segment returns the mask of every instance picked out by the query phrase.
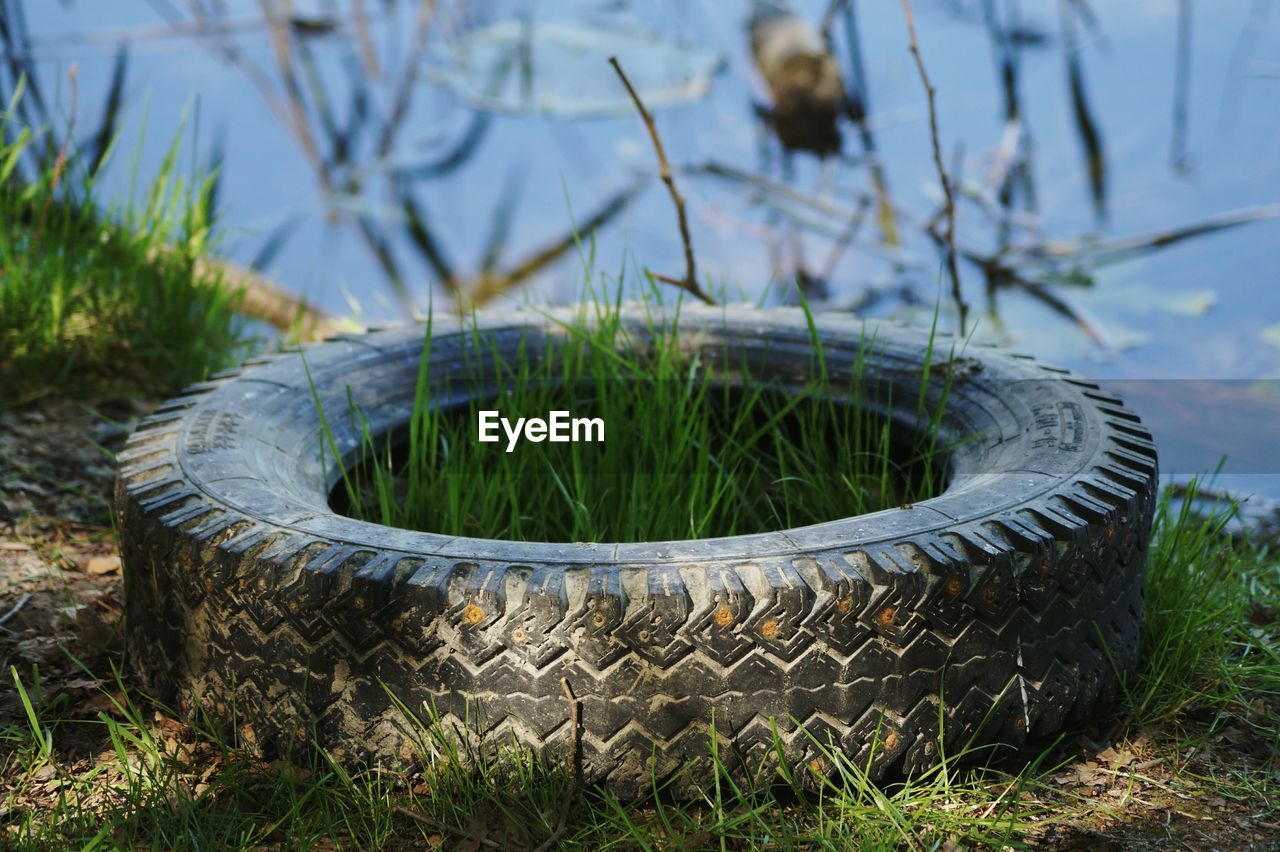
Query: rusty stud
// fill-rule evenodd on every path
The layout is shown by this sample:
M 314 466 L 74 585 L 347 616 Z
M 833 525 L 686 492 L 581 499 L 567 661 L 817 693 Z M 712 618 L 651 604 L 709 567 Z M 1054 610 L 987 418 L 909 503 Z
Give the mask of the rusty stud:
M 723 627 L 727 626 L 733 622 L 733 613 L 727 606 L 721 605 L 715 612 L 714 618 L 717 624 Z
M 484 610 L 474 604 L 470 604 L 463 610 L 463 618 L 466 623 L 470 625 L 474 625 L 482 621 L 485 616 Z

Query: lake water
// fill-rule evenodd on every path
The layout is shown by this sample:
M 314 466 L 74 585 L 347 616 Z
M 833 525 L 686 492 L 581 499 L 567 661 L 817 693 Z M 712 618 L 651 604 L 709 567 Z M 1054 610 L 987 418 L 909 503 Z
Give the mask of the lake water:
M 832 18 L 835 53 L 847 81 L 853 78 L 848 24 L 856 25 L 868 120 L 885 191 L 877 196 L 858 129 L 843 124 L 843 158 L 824 167 L 805 153 L 784 164 L 752 108 L 761 93 L 746 36 L 746 2 L 449 2 L 424 6 L 405 0 L 254 2 L 247 0 L 4 0 L 0 6 L 11 35 L 3 80 L 25 62 L 48 99 L 69 103 L 68 70 L 75 62 L 77 136 L 88 142 L 101 121 L 121 49 L 127 54 L 118 125 L 120 145 L 103 178 L 102 199 L 127 195 L 135 149 L 143 177 L 154 170 L 187 112 L 187 160 L 221 154 L 220 200 L 226 252 L 337 314 L 357 310 L 364 323 L 402 319 L 434 302 L 498 291 L 490 303 L 572 300 L 582 286 L 584 258 L 569 236 L 603 209 L 618 208 L 587 242 L 596 273 L 638 281 L 641 267 L 680 276 L 684 261 L 670 199 L 658 181 L 652 145 L 605 58 L 615 53 L 648 99 L 688 208 L 700 276 L 728 298 L 786 302 L 799 257 L 810 275 L 828 268 L 829 307 L 926 323 L 940 295 L 943 327 L 955 327 L 942 258 L 925 227 L 940 205 L 927 108 L 898 2 L 858 2 Z M 959 268 L 978 334 L 1095 377 L 1117 381 L 1153 423 L 1170 473 L 1210 468 L 1228 452 L 1228 485 L 1280 497 L 1280 429 L 1280 220 L 1266 219 L 1146 250 L 1142 239 L 1280 200 L 1280 15 L 1268 0 L 1093 0 L 915 0 L 922 56 L 936 88 L 944 163 L 961 178 L 956 230 L 962 249 L 1000 263 L 993 281 L 964 259 Z M 1006 169 L 1010 149 L 1030 151 L 1007 209 L 990 178 Z M 868 194 L 866 221 L 847 251 L 832 250 Z M 1024 147 L 1001 148 L 1011 138 L 1009 91 L 1015 93 Z M 794 12 L 815 24 L 824 18 L 826 2 L 802 2 Z M 542 251 L 560 242 L 568 249 L 541 265 Z M 1079 248 L 1053 264 L 1043 252 Z

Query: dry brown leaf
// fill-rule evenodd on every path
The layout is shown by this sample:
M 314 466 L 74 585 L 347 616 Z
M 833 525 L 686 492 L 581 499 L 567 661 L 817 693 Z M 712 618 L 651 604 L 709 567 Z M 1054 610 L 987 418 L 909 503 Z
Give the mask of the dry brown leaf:
M 1135 762 L 1137 759 L 1135 755 L 1126 750 L 1117 751 L 1111 746 L 1098 753 L 1097 759 L 1113 768 L 1121 768 Z
M 488 836 L 488 825 L 482 820 L 473 818 L 468 821 L 467 830 L 467 836 L 460 841 L 455 848 L 459 852 L 477 852 L 481 848 Z
M 1087 761 L 1075 765 L 1068 770 L 1068 778 L 1078 784 L 1093 787 L 1109 786 L 1113 781 L 1114 776 L 1111 772 L 1102 768 L 1096 761 Z
M 174 732 L 186 732 L 188 729 L 186 725 L 169 717 L 160 711 L 156 711 L 153 718 L 158 727 L 164 730 Z
M 94 575 L 105 575 L 119 572 L 121 568 L 121 558 L 117 555 L 103 556 L 93 557 L 88 560 L 85 567 L 87 572 Z

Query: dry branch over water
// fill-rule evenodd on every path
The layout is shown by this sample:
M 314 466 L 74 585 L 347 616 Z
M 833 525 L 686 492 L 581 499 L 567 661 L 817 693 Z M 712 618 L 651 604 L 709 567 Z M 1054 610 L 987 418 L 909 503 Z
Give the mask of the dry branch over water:
M 649 273 L 656 280 L 671 284 L 685 290 L 708 305 L 716 304 L 715 300 L 703 290 L 698 282 L 695 257 L 690 234 L 684 199 L 676 186 L 671 168 L 655 124 L 654 120 L 616 58 L 612 57 L 609 61 L 630 95 L 649 133 L 659 164 L 659 176 L 669 192 L 675 207 L 684 253 L 686 271 L 683 279 L 655 273 Z

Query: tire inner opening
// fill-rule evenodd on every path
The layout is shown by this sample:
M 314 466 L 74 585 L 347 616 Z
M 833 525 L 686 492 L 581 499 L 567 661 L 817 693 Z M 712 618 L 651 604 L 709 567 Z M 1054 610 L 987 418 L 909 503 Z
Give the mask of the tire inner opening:
M 891 418 L 869 399 L 823 396 L 810 388 L 797 399 L 796 388 L 710 381 L 700 405 L 681 403 L 679 389 L 658 383 L 618 395 L 584 384 L 538 394 L 539 410 L 526 410 L 530 401 L 499 392 L 451 403 L 381 435 L 368 435 L 329 495 L 334 512 L 370 522 L 440 534 L 521 541 L 568 542 L 664 541 L 752 534 L 804 526 L 901 506 L 941 494 L 950 479 L 949 454 L 925 415 L 894 409 Z M 569 418 L 604 419 L 604 441 L 535 442 L 521 437 L 512 447 L 509 431 L 497 425 L 497 442 L 478 442 L 478 412 L 497 411 L 513 429 L 519 417 L 548 419 L 552 410 L 569 411 Z M 579 438 L 596 435 L 584 425 Z

